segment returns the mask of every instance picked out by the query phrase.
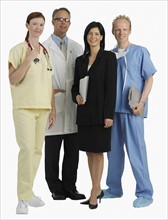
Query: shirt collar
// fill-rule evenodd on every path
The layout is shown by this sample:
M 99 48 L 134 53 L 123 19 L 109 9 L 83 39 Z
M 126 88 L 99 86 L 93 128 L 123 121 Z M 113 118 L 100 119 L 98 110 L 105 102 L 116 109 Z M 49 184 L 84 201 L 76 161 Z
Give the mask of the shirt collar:
M 68 38 L 66 36 L 62 39 L 54 34 L 51 35 L 53 41 L 57 44 L 58 47 L 60 47 L 60 42 L 63 40 L 67 46 L 67 44 Z

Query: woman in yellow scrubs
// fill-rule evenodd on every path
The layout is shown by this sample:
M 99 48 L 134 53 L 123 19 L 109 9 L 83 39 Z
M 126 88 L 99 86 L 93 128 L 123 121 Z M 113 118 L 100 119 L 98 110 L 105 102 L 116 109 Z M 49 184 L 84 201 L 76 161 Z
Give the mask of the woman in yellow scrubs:
M 33 185 L 42 154 L 42 149 L 48 117 L 49 117 L 49 127 L 52 127 L 55 122 L 55 112 L 53 106 L 54 106 L 52 86 L 52 70 L 47 50 L 39 42 L 39 38 L 43 31 L 44 30 L 45 18 L 40 12 L 33 12 L 27 16 L 26 27 L 28 30 L 25 41 L 15 46 L 10 50 L 9 57 L 9 78 L 13 103 L 13 116 L 15 128 L 16 139 L 20 149 L 18 157 L 18 181 L 17 185 L 18 199 L 19 201 L 16 210 L 16 214 L 28 214 L 28 206 L 39 207 L 45 205 L 43 201 L 33 193 Z

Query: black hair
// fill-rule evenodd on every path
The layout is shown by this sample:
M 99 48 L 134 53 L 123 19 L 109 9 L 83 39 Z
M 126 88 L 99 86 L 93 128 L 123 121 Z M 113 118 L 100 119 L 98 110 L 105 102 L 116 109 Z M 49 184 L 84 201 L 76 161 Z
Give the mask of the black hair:
M 84 52 L 84 56 L 89 53 L 90 53 L 90 47 L 87 41 L 87 36 L 90 30 L 90 29 L 94 28 L 98 28 L 100 32 L 101 36 L 102 34 L 102 39 L 100 43 L 100 48 L 104 49 L 105 47 L 105 31 L 103 26 L 100 22 L 96 22 L 94 21 L 90 23 L 89 23 L 86 28 L 84 32 L 84 41 L 85 47 Z

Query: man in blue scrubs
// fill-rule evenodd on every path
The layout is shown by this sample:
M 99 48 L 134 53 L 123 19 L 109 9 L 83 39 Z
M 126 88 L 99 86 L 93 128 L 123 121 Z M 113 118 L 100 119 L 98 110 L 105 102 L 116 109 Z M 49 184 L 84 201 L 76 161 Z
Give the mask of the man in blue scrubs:
M 147 118 L 148 96 L 151 90 L 153 82 L 153 75 L 155 74 L 156 70 L 150 58 L 150 55 L 147 49 L 141 46 L 136 45 L 129 42 L 129 36 L 131 32 L 131 22 L 128 16 L 120 15 L 114 19 L 113 23 L 112 32 L 117 41 L 117 46 L 112 51 L 116 53 L 118 64 L 117 87 L 117 97 L 113 128 L 112 129 L 112 138 L 111 140 L 112 148 L 110 152 L 108 152 L 108 171 L 106 183 L 108 187 L 104 192 L 104 198 L 115 198 L 122 197 L 123 192 L 121 179 L 124 171 L 125 149 L 127 153 L 136 182 L 136 188 L 135 192 L 136 198 L 133 203 L 133 207 L 139 208 L 149 206 L 153 201 L 153 188 L 150 179 L 148 167 L 146 147 L 144 136 L 144 122 L 143 118 Z M 128 99 L 129 89 L 133 86 L 141 93 L 140 100 L 131 107 L 129 105 Z M 143 110 L 144 112 L 144 117 L 140 117 Z

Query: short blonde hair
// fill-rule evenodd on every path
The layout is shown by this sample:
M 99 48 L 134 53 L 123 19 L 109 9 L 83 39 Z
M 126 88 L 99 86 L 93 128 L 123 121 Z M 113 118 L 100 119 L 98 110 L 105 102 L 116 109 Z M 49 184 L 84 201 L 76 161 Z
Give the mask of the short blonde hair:
M 120 19 L 124 19 L 128 21 L 130 25 L 130 31 L 131 29 L 131 21 L 129 17 L 125 15 L 120 15 L 118 16 L 113 20 L 112 25 L 112 33 L 114 33 L 114 26 L 116 21 Z

